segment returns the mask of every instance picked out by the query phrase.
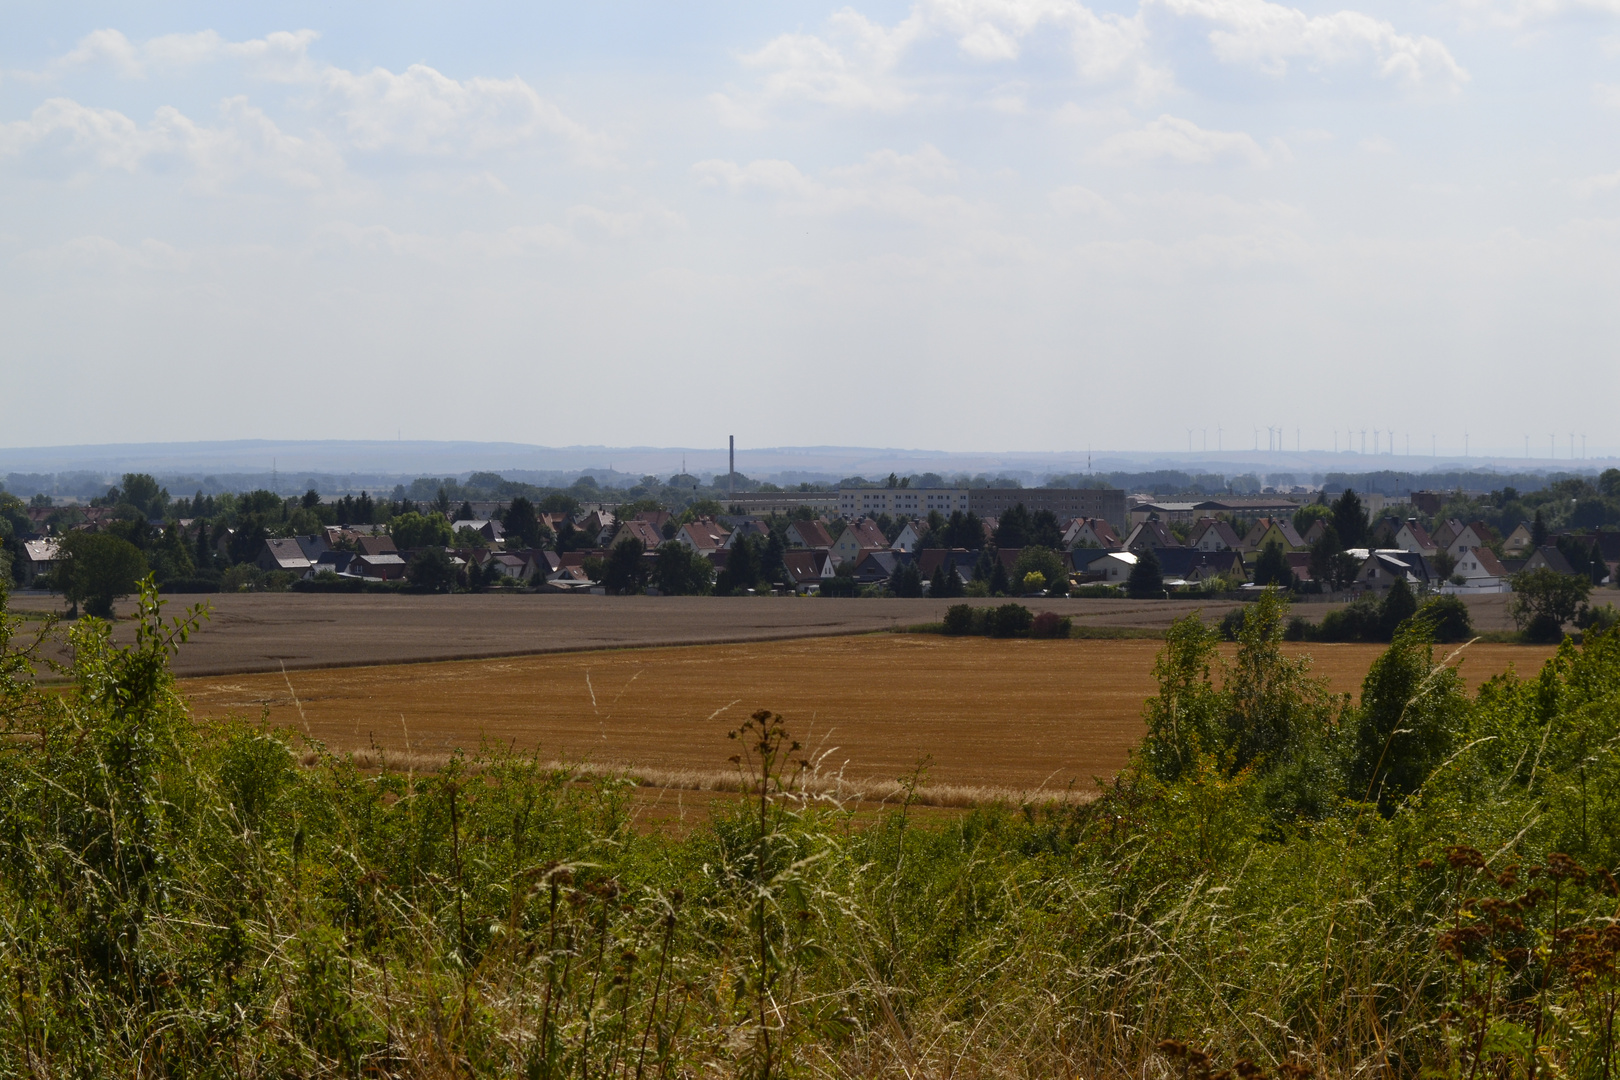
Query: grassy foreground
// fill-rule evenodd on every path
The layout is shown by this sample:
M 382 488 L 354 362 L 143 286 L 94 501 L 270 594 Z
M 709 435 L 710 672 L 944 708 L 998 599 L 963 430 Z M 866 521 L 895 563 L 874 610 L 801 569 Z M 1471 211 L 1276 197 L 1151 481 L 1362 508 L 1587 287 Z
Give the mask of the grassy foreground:
M 1359 702 L 1331 695 L 1279 649 L 1287 608 L 1272 597 L 1252 605 L 1230 665 L 1194 616 L 1168 633 L 1143 752 L 1102 797 L 1088 806 L 983 807 L 948 825 L 916 826 L 904 807 L 865 825 L 800 781 L 811 770 L 775 715 L 762 712 L 736 732 L 737 766 L 752 793 L 685 838 L 638 834 L 628 826 L 626 781 L 553 769 L 492 750 L 427 775 L 357 765 L 251 723 L 193 724 L 167 670 L 188 620 L 165 620 L 147 592 L 136 645 L 119 649 L 95 619 L 74 625 L 70 693 L 35 693 L 27 632 L 0 615 L 0 933 L 0 1073 L 9 1076 L 788 1076 L 1033 1076 L 1382 1075 L 1610 1077 L 1615 1074 L 1620 838 L 1620 633 L 1567 645 L 1535 680 L 1495 679 L 1470 698 L 1412 622 L 1369 674 Z

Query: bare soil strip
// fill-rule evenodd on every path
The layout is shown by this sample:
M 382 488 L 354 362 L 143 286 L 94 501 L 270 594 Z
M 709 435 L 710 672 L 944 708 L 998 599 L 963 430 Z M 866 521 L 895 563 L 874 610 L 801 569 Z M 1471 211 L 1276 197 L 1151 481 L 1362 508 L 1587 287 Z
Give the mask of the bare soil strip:
M 286 594 L 224 594 L 170 597 L 169 613 L 176 614 L 194 600 L 206 602 L 213 615 L 176 659 L 176 671 L 182 675 L 266 672 L 529 655 L 622 648 L 779 640 L 868 633 L 942 620 L 948 601 L 804 598 L 616 597 L 523 594 L 393 595 Z M 1022 601 L 1034 610 L 1052 610 L 1072 617 L 1079 627 L 1164 629 L 1176 618 L 1198 609 L 1212 622 L 1237 605 L 1231 602 L 1037 599 Z M 1500 596 L 1470 599 L 1475 626 L 1483 631 L 1509 628 Z M 40 610 L 60 607 L 60 600 L 26 592 L 13 598 L 17 609 Z M 1338 605 L 1300 603 L 1294 611 L 1315 621 Z M 134 637 L 127 618 L 116 626 L 120 640 Z M 118 610 L 127 615 L 133 605 L 125 600 Z
M 394 755 L 399 762 L 438 763 L 456 749 L 475 750 L 486 740 L 551 759 L 633 771 L 651 786 L 712 791 L 729 787 L 730 730 L 758 707 L 780 712 L 829 778 L 841 774 L 848 793 L 863 799 L 893 798 L 894 782 L 927 761 L 928 802 L 951 806 L 1022 793 L 1086 791 L 1119 769 L 1143 735 L 1141 704 L 1155 691 L 1150 671 L 1162 643 L 1150 640 L 1033 641 L 948 638 L 932 635 L 876 635 L 691 647 L 630 649 L 483 660 L 183 679 L 182 688 L 200 717 L 238 715 L 298 729 L 334 748 Z M 1379 646 L 1314 644 L 1289 648 L 1309 655 L 1335 691 L 1356 693 Z M 1481 643 L 1465 651 L 1461 669 L 1471 687 L 1511 666 L 1531 676 L 1553 649 Z

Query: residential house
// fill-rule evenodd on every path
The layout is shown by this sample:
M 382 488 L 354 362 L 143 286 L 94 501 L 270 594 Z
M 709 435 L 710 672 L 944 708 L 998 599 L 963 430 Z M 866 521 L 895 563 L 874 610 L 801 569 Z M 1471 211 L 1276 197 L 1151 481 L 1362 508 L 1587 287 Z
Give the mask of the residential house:
M 1480 547 L 1467 552 L 1457 559 L 1453 572 L 1453 578 L 1460 577 L 1464 579 L 1461 585 L 1452 584 L 1451 588 L 1469 592 L 1504 592 L 1511 591 L 1508 571 L 1489 548 Z
M 451 525 L 452 535 L 458 535 L 463 528 L 470 529 L 481 536 L 488 542 L 492 544 L 499 543 L 504 540 L 504 527 L 500 521 L 495 519 L 480 520 L 472 519 L 455 520 Z
M 763 520 L 755 518 L 735 518 L 731 520 L 731 531 L 724 542 L 723 547 L 728 550 L 732 549 L 741 539 L 747 536 L 752 536 L 764 541 L 769 539 L 770 531 L 768 526 Z
M 849 560 L 859 560 L 862 555 L 869 551 L 885 550 L 889 548 L 889 541 L 871 518 L 860 518 L 846 526 L 831 548 L 833 558 L 837 566 Z
M 398 555 L 398 547 L 392 538 L 385 535 L 356 536 L 354 543 L 359 554 L 370 556 L 379 556 L 389 554 Z
M 929 582 L 942 567 L 950 567 L 951 572 L 955 572 L 964 584 L 971 581 L 979 553 L 962 548 L 947 549 L 941 548 L 925 548 L 914 554 L 921 576 L 925 582 Z
M 1454 558 L 1459 558 L 1469 551 L 1484 547 L 1489 547 L 1495 537 L 1487 525 L 1479 520 L 1467 524 L 1457 531 L 1455 538 L 1444 549 Z
M 489 555 L 484 565 L 486 569 L 492 566 L 500 574 L 513 581 L 528 582 L 535 572 L 535 564 L 522 556 L 501 552 Z
M 25 586 L 32 585 L 40 575 L 49 573 L 54 567 L 58 557 L 59 541 L 53 538 L 25 540 L 22 545 L 22 557 L 20 561 L 21 584 Z
M 1521 521 L 1505 540 L 1503 546 L 1504 556 L 1511 558 L 1524 556 L 1534 546 L 1533 535 L 1533 526 L 1528 522 Z
M 356 571 L 351 564 L 357 556 L 354 552 L 338 550 L 327 550 L 312 562 L 311 575 L 329 571 L 344 576 L 357 576 Z
M 615 515 L 608 510 L 596 509 L 585 515 L 583 519 L 576 523 L 576 528 L 593 539 L 596 546 L 606 546 L 612 539 L 617 527 Z
M 1431 558 L 1438 553 L 1439 547 L 1416 518 L 1408 518 L 1394 533 L 1394 546 L 1406 551 L 1418 553 Z
M 1394 549 L 1378 549 L 1367 552 L 1356 578 L 1358 584 L 1369 590 L 1382 591 L 1392 586 L 1395 580 L 1404 580 L 1414 591 L 1430 583 L 1432 575 L 1427 559 L 1421 554 Z
M 919 550 L 922 541 L 929 531 L 927 522 L 922 520 L 912 520 L 906 524 L 891 546 L 893 550 L 909 553 L 914 553 Z
M 1285 553 L 1285 558 L 1296 581 L 1301 582 L 1307 582 L 1315 580 L 1309 566 L 1313 557 L 1310 551 L 1295 552 Z
M 1124 548 L 1129 551 L 1140 553 L 1147 550 L 1182 547 L 1181 543 L 1174 536 L 1165 522 L 1155 519 L 1148 519 L 1140 522 L 1133 527 L 1125 540 Z
M 1304 541 L 1293 528 L 1291 521 L 1284 518 L 1260 517 L 1244 537 L 1240 545 L 1240 550 L 1250 553 L 1257 553 L 1263 550 L 1268 544 L 1277 543 L 1285 553 L 1301 550 L 1306 546 Z
M 1431 534 L 1438 550 L 1448 550 L 1464 528 L 1463 523 L 1455 519 L 1449 519 L 1440 523 Z
M 1528 572 L 1540 569 L 1550 569 L 1559 574 L 1573 575 L 1575 571 L 1563 554 L 1556 546 L 1549 544 L 1536 549 L 1525 562 L 1524 570 Z
M 653 551 L 663 543 L 664 539 L 657 525 L 650 521 L 638 517 L 633 519 L 622 520 L 608 547 L 616 547 L 631 540 L 639 541 L 645 550 Z
M 396 552 L 390 552 L 372 555 L 362 552 L 356 554 L 350 563 L 350 572 L 364 578 L 383 580 L 398 580 L 404 578 L 407 567 L 405 560 Z
M 902 553 L 884 549 L 882 550 L 865 550 L 857 560 L 854 569 L 854 574 L 857 584 L 862 586 L 875 585 L 886 583 L 903 562 L 910 560 Z
M 310 573 L 312 569 L 312 560 L 306 555 L 297 538 L 271 538 L 266 540 L 256 561 L 256 565 L 265 572 L 287 572 L 302 577 Z
M 793 548 L 816 550 L 831 550 L 835 541 L 821 521 L 795 521 L 786 529 L 786 539 L 789 546 Z
M 1137 563 L 1137 555 L 1130 551 L 1119 551 L 1115 552 L 1104 552 L 1088 563 L 1086 573 L 1107 584 L 1123 584 Z
M 1218 576 L 1241 584 L 1248 579 L 1242 554 L 1233 550 L 1202 550 L 1190 547 L 1156 549 L 1154 553 L 1160 564 L 1162 577 L 1168 582 L 1177 580 L 1191 582 L 1207 580 Z
M 1306 547 L 1313 549 L 1324 537 L 1328 524 L 1327 520 L 1322 518 L 1315 518 L 1302 537 Z
M 783 562 L 796 589 L 803 591 L 818 589 L 821 581 L 835 575 L 835 566 L 827 550 L 794 549 L 784 553 Z
M 1063 539 L 1063 548 L 1071 550 L 1079 548 L 1111 550 L 1119 550 L 1124 546 L 1118 534 L 1108 522 L 1101 518 L 1075 518 L 1066 528 Z
M 1213 518 L 1205 517 L 1198 522 L 1189 538 L 1187 546 L 1203 552 L 1233 551 L 1239 548 L 1242 542 L 1227 522 Z
M 728 531 L 709 518 L 704 517 L 681 526 L 676 535 L 676 540 L 685 546 L 706 556 L 711 556 L 714 552 L 723 548 L 729 535 Z
M 668 510 L 645 510 L 636 514 L 634 520 L 643 521 L 651 525 L 662 536 L 664 526 L 673 520 L 673 516 Z

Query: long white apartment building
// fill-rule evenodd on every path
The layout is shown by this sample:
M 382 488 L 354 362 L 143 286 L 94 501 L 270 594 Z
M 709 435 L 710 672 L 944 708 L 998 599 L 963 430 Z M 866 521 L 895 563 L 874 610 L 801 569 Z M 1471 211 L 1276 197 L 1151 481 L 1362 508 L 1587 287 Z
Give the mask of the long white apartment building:
M 907 514 L 922 517 L 935 510 L 948 517 L 952 511 L 959 510 L 965 513 L 970 509 L 968 489 L 891 488 L 839 489 L 839 512 L 846 520 L 866 516 Z

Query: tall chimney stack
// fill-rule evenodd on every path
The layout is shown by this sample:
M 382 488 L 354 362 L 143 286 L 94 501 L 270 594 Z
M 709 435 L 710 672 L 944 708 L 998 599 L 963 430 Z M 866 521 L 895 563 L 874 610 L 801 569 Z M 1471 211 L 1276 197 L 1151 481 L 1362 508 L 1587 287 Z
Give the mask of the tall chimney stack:
M 734 496 L 735 462 L 735 436 L 729 436 L 729 462 L 728 485 L 728 497 Z

